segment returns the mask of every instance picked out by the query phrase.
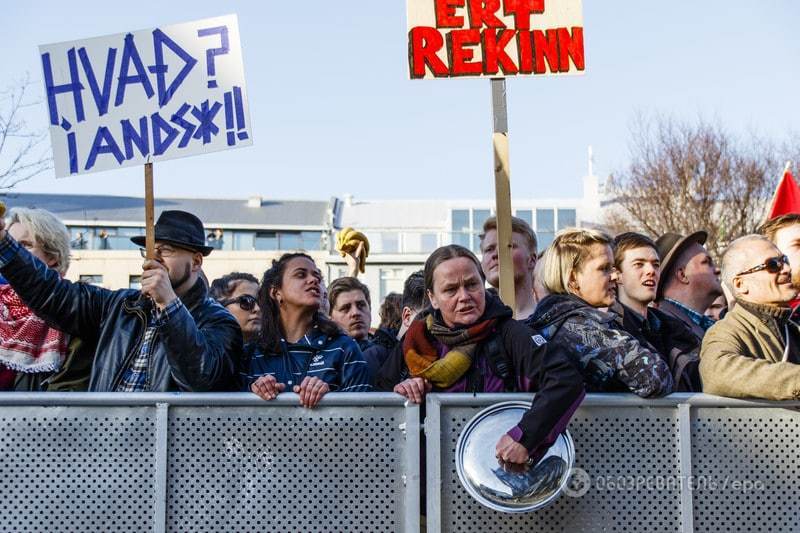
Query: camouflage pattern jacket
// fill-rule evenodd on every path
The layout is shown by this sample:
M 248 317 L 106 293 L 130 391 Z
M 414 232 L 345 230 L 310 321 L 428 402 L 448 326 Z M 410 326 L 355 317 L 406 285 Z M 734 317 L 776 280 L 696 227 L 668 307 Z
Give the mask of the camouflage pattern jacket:
M 552 294 L 543 299 L 538 305 L 535 313 L 526 322 L 530 327 L 539 332 L 552 344 L 557 345 L 570 354 L 584 377 L 587 392 L 613 392 L 630 391 L 642 397 L 665 396 L 673 391 L 673 380 L 668 364 L 650 347 L 646 347 L 616 325 L 617 315 L 612 312 L 605 312 L 590 306 L 577 296 Z

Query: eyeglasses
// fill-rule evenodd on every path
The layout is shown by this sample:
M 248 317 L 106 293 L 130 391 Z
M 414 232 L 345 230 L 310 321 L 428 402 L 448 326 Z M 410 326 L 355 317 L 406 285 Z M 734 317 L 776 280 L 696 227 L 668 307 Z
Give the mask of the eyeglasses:
M 256 298 L 251 295 L 245 295 L 241 295 L 235 298 L 227 299 L 219 301 L 220 304 L 226 307 L 231 304 L 234 303 L 238 304 L 241 309 L 245 311 L 252 311 L 255 307 L 257 303 Z
M 155 255 L 165 258 L 171 257 L 176 255 L 181 248 L 177 247 L 167 246 L 155 246 L 154 251 Z M 146 259 L 146 249 L 140 247 L 139 250 L 142 257 Z
M 789 264 L 789 260 L 787 256 L 783 255 L 784 256 L 769 258 L 765 262 L 747 270 L 740 272 L 735 276 L 740 276 L 764 270 L 771 274 L 778 274 L 783 268 L 783 266 Z

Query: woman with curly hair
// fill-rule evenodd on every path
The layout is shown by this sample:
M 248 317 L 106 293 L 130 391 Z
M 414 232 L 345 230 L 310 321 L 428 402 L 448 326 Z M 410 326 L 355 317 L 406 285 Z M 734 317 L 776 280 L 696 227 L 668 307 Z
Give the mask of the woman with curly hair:
M 362 354 L 355 341 L 343 333 L 337 325 L 320 312 L 322 275 L 311 257 L 303 253 L 289 253 L 274 261 L 272 267 L 264 273 L 259 290 L 259 306 L 262 312 L 261 330 L 258 340 L 247 349 L 245 356 L 246 371 L 243 375 L 243 387 L 265 400 L 271 400 L 287 389 L 300 394 L 300 404 L 306 407 L 314 407 L 328 391 L 351 392 L 372 391 L 370 373 Z

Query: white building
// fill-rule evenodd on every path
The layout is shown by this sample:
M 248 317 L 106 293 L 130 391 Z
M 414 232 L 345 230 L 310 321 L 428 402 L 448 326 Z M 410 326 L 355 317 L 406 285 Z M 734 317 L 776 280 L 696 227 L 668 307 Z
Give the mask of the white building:
M 359 278 L 369 286 L 372 296 L 373 326 L 377 326 L 379 304 L 389 292 L 402 292 L 405 277 L 423 266 L 428 254 L 441 245 L 455 243 L 464 245 L 479 253 L 478 237 L 485 219 L 494 213 L 494 199 L 466 200 L 365 200 L 347 195 L 327 201 L 281 200 L 252 197 L 248 199 L 215 199 L 177 198 L 156 200 L 156 217 L 164 209 L 180 209 L 194 213 L 202 220 L 209 235 L 217 228 L 222 229 L 222 240 L 214 245 L 220 247 L 204 260 L 204 271 L 210 280 L 233 271 L 249 272 L 260 278 L 273 259 L 288 251 L 306 250 L 330 281 L 347 273 L 345 261 L 333 248 L 337 230 L 350 226 L 364 232 L 370 240 L 371 249 L 366 271 Z M 84 281 L 110 288 L 138 287 L 142 260 L 137 247 L 129 240 L 131 236 L 144 234 L 144 199 L 132 197 L 40 194 L 7 194 L 4 199 L 8 206 L 37 207 L 53 211 L 68 227 L 72 236 L 72 259 L 67 279 Z M 581 198 L 535 199 L 516 198 L 511 202 L 514 214 L 530 223 L 537 233 L 540 250 L 550 243 L 556 231 L 569 226 L 593 225 L 600 222 L 601 189 L 590 165 Z

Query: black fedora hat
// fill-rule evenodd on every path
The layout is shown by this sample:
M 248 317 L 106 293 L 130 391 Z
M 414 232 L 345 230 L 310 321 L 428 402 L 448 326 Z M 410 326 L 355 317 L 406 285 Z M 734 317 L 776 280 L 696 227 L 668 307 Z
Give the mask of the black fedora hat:
M 661 260 L 661 273 L 658 284 L 657 290 L 656 299 L 662 298 L 664 286 L 666 280 L 676 260 L 686 248 L 696 243 L 704 246 L 707 239 L 707 232 L 701 230 L 685 236 L 675 233 L 666 233 L 658 238 L 656 242 L 657 251 Z
M 155 240 L 170 243 L 180 247 L 201 252 L 205 257 L 215 248 L 206 245 L 204 227 L 199 218 L 188 212 L 176 210 L 165 210 L 160 215 L 155 225 Z M 146 245 L 146 236 L 141 236 L 131 237 L 132 242 L 142 247 Z

